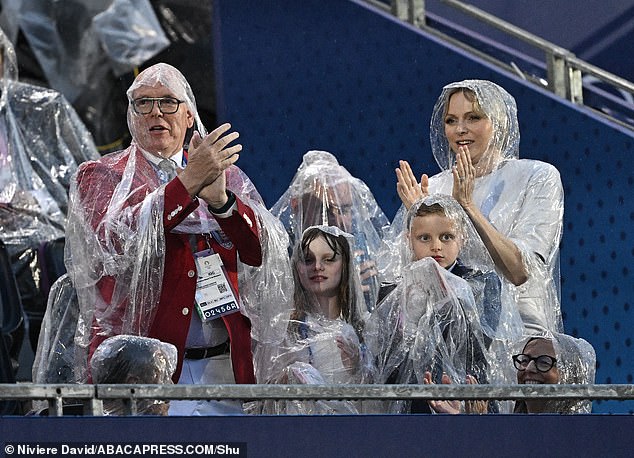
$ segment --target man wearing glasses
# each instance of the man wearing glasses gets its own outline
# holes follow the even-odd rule
[[[197,112],[195,100],[188,82],[177,69],[166,64],[157,64],[140,73],[127,92],[129,103],[127,119],[133,142],[128,148],[84,165],[75,178],[67,234],[70,257],[67,262],[80,302],[82,321],[90,326],[83,333],[80,325],[77,332],[90,354],[107,336],[129,334],[152,337],[174,344],[178,350],[178,364],[173,381],[183,384],[210,384],[255,383],[250,336],[251,324],[240,298],[238,275],[239,265],[258,266],[262,263],[262,247],[257,226],[264,206],[250,179],[235,165],[242,147],[234,142],[240,136],[225,123],[207,135]],[[198,415],[242,412],[238,401],[177,401],[171,403],[170,415]]]

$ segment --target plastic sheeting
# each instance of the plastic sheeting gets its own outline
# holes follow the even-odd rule
[[[395,383],[399,384],[422,383],[426,372],[431,372],[434,383],[439,383],[444,372],[453,380],[465,382],[467,375],[472,375],[481,383],[500,382],[504,380],[503,370],[494,354],[489,352],[480,323],[481,319],[469,284],[440,266],[434,259],[427,257],[404,266],[401,280],[389,287],[389,291],[373,312],[367,324],[365,336],[370,353],[376,355],[377,367],[376,383]],[[408,401],[398,401],[375,407],[380,411],[394,413],[410,412],[410,406]]]
[[[371,310],[375,306],[381,276],[384,246],[382,240],[389,227],[389,222],[366,184],[359,179],[352,176],[337,160],[332,154],[324,151],[309,151],[305,155],[289,187],[272,208],[271,212],[280,219],[289,232],[292,242],[295,242],[306,228],[315,225],[331,225],[336,226],[354,236],[354,247],[355,263],[360,274],[365,292],[367,309]]]
[[[363,337],[363,321],[364,299],[352,258],[353,237],[334,226],[316,226],[307,228],[295,247],[292,260],[295,283],[294,292],[294,309],[288,325],[288,335],[281,345],[262,349],[257,353],[258,381],[267,383],[322,384],[370,383],[374,376],[373,361],[366,349]],[[359,413],[362,404],[350,401],[265,401],[251,404],[250,412],[265,413],[304,414]]]
[[[489,342],[497,340],[507,345],[521,336],[524,330],[513,289],[502,288],[502,281],[496,272],[494,263],[479,235],[463,209],[452,196],[441,194],[432,194],[414,203],[407,211],[403,205],[397,213],[391,226],[391,233],[386,239],[391,251],[394,255],[388,268],[394,277],[398,276],[404,266],[425,256],[436,256],[448,271],[466,280],[472,291],[483,331]],[[414,245],[419,247],[417,252]]]
[[[161,27],[149,0],[67,0],[63,1],[47,0],[8,0],[10,5],[3,18],[17,32],[10,37],[15,43],[18,27],[25,37],[37,63],[36,73],[43,83],[61,92],[73,105],[82,119],[86,123],[102,153],[115,151],[128,144],[129,140],[123,117],[127,108],[127,102],[123,93],[133,78],[132,71],[168,47],[170,42]]]
[[[63,237],[71,176],[82,162],[99,157],[91,135],[63,95],[53,90],[19,82],[16,57],[12,44],[0,30],[0,45],[3,50],[3,71],[0,86],[0,235],[8,248],[18,283],[24,307],[28,315],[35,320],[40,319],[44,312],[48,285],[43,285],[47,272],[43,272],[44,260],[38,251],[43,244]],[[40,325],[33,321],[31,330],[37,334]]]
[[[66,264],[79,298],[80,314],[75,341],[77,366],[85,368],[91,340],[118,334],[146,335],[153,321],[161,292],[160,286],[165,264],[165,237],[163,217],[166,184],[161,183],[157,172],[147,159],[140,145],[145,143],[149,134],[142,126],[139,115],[129,106],[128,123],[133,139],[131,146],[125,150],[86,164],[79,170],[71,189],[71,202],[66,235],[67,239]],[[284,295],[283,279],[290,279],[287,253],[288,237],[280,224],[275,222],[264,206],[252,182],[237,166],[232,165],[225,172],[227,188],[255,212],[262,251],[266,255],[260,267],[238,266],[242,281],[253,281],[241,291],[242,311],[251,321],[253,339],[258,340],[282,340],[285,328],[274,323],[288,316],[290,306]],[[157,64],[141,73],[129,90],[130,98],[138,86],[160,84],[171,94],[183,100],[195,120],[194,128],[203,136],[206,132],[197,113],[194,96],[184,76],[176,69],[166,64]],[[171,231],[178,233],[199,234],[219,231],[218,223],[205,205],[200,205]],[[278,276],[279,290],[260,291],[258,287],[273,276]],[[78,374],[78,381],[85,381],[87,376],[86,372]],[[249,294],[257,295],[266,294],[266,298],[248,298]],[[102,297],[101,287],[109,291],[109,297]]]
[[[79,316],[79,306],[77,294],[67,273],[56,280],[51,288],[45,313],[40,331],[38,343],[32,368],[32,381],[39,384],[56,383],[73,383],[80,377],[75,373],[78,368],[82,373],[85,368],[75,366],[75,337]]]
[[[479,117],[481,112],[491,123],[491,134],[487,144],[472,147],[480,157],[475,167],[474,189],[471,198],[482,214],[500,234],[509,239],[521,252],[522,260],[528,275],[528,281],[516,288],[509,280],[504,282],[505,287],[514,290],[518,296],[519,310],[528,332],[562,331],[562,323],[558,293],[559,283],[559,243],[561,239],[563,222],[563,189],[558,171],[552,165],[535,160],[518,159],[520,137],[516,103],[513,97],[501,87],[489,81],[467,80],[448,85],[443,90],[433,110],[430,126],[430,138],[433,154],[442,172],[429,179],[429,192],[451,195],[453,190],[452,168],[455,163],[455,155],[446,134],[446,108],[452,94],[466,89],[476,96],[472,107]],[[469,132],[464,140],[473,140],[474,133]]]
[[[91,86],[94,69],[104,72],[103,63],[109,64],[117,75],[130,71],[168,46],[170,42],[165,35],[148,0],[94,0],[89,2],[72,0],[58,1],[23,0],[20,17],[20,25],[52,87],[65,94],[73,104],[83,90]],[[64,27],[66,23],[77,24],[73,27]]]
[[[555,367],[549,370],[550,376],[555,378],[557,384],[591,384],[595,383],[596,361],[595,349],[586,340],[561,333],[543,333],[545,334],[527,336],[519,341],[515,347],[515,354],[529,354],[532,358],[544,354],[556,357]],[[591,413],[592,403],[588,400],[576,400],[537,400],[530,402],[519,401],[515,408],[515,412],[529,412],[533,409],[546,413],[576,414],[581,413]],[[517,370],[517,377],[518,383],[529,383],[525,380],[531,379],[535,383],[550,383],[546,380],[555,381],[547,378],[547,374],[537,371],[532,361],[525,370],[523,374]],[[546,342],[541,347],[535,347],[536,340]],[[527,409],[527,404],[531,404],[531,408]]]
[[[177,350],[174,345],[155,339],[146,337],[126,335],[117,335],[104,340],[95,351],[91,360],[91,371],[94,383],[99,384],[172,384],[171,378],[177,367]],[[143,400],[137,403],[137,413],[143,415],[167,415],[168,402],[156,400]],[[104,402],[104,415],[111,415],[125,414],[126,410],[122,400],[109,400]]]

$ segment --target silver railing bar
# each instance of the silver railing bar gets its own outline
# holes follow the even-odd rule
[[[61,400],[150,399],[239,399],[243,400],[262,399],[362,399],[385,400],[416,399],[488,399],[515,400],[533,398],[608,400],[634,400],[634,384],[556,385],[345,385],[279,385],[275,384],[235,385],[45,385],[22,383],[24,384],[0,384],[0,400]]]
[[[444,4],[485,23],[545,52],[545,61],[548,89],[560,96],[578,104],[583,104],[583,72],[593,76],[614,87],[634,94],[634,83],[588,63],[576,57],[572,52],[471,5],[455,0],[439,0]],[[517,73],[517,67],[503,62],[498,59],[481,52],[466,44],[428,26],[426,19],[425,0],[391,0],[389,4],[375,0],[365,0],[365,2],[384,12],[390,13],[398,18],[474,53],[487,61]],[[529,77],[534,83],[539,84],[538,78]],[[521,74],[524,79],[528,76]]]
[[[606,71],[576,57],[573,57],[568,60],[570,65],[585,73],[589,74],[628,92],[634,93],[634,83],[630,81]]]
[[[454,0],[440,0],[441,2],[461,11],[498,29],[524,41],[544,51],[562,55],[573,55],[570,51],[518,27],[478,8],[460,1]]]
[[[155,386],[145,385],[141,390],[138,386],[106,385],[98,385],[97,394],[100,399],[126,398],[147,399],[236,399],[244,400],[263,399],[362,399],[366,400],[439,399],[495,399],[514,400],[535,398],[564,399],[590,399],[603,400],[610,399],[625,400],[634,399],[634,385],[477,385],[473,386],[461,385],[189,385]]]

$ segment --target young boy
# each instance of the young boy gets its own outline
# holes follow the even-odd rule
[[[413,205],[402,223],[401,277],[397,282],[382,285],[379,302],[367,328],[367,340],[377,358],[378,383],[422,383],[426,372],[430,372],[434,381],[440,383],[443,373],[447,373],[455,382],[464,381],[467,376],[474,376],[481,384],[497,378],[498,370],[487,349],[495,338],[502,308],[501,283],[486,249],[459,204],[451,196],[433,195]],[[414,401],[410,405],[390,406],[389,412],[430,412],[427,403]]]
[[[411,260],[416,261],[430,256],[441,266],[453,274],[467,281],[472,290],[479,314],[482,327],[487,339],[488,346],[498,327],[502,308],[501,297],[501,282],[497,274],[483,266],[488,256],[476,233],[468,234],[466,216],[457,202],[448,196],[431,196],[416,205],[408,225],[409,229],[408,234],[412,255]],[[461,262],[460,256],[463,245],[471,252],[466,255],[478,266],[469,263],[469,267]]]

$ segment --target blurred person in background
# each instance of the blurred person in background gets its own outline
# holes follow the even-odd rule
[[[63,244],[64,230],[71,176],[84,161],[100,157],[91,135],[64,96],[55,90],[20,82],[18,76],[16,55],[12,44],[0,29],[0,236],[8,250],[28,323],[31,348],[35,351],[50,286],[57,277],[63,273],[63,251],[55,247]]]

